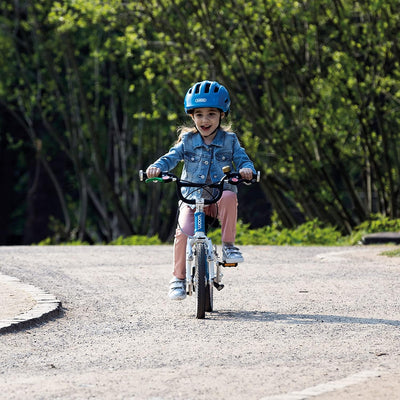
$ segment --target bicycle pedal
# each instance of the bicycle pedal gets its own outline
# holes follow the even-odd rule
[[[220,291],[224,288],[224,284],[219,283],[221,284],[216,283],[218,282],[213,282],[214,287],[219,291]]]
[[[237,267],[238,263],[229,263],[223,262],[222,265],[224,267],[228,267],[232,268],[233,267]]]

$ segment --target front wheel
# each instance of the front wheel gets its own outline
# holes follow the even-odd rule
[[[196,252],[195,259],[195,265],[196,269],[195,276],[195,286],[196,308],[196,318],[201,319],[205,319],[206,303],[206,254],[206,247],[204,243],[197,243],[195,248]]]
[[[205,311],[210,312],[214,311],[213,310],[213,285],[208,282],[207,281],[206,290],[206,298],[205,307]]]

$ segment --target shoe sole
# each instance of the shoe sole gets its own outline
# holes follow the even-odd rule
[[[170,297],[169,295],[169,299],[175,301],[180,301],[185,299],[186,297],[187,296],[182,297],[184,296],[178,297]]]
[[[244,262],[244,259],[243,258],[239,259],[235,258],[237,259],[224,259],[223,262],[226,263],[231,264],[235,263],[239,263]]]

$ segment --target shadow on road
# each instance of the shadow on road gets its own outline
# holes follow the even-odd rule
[[[310,324],[319,323],[342,324],[388,325],[393,326],[400,326],[400,321],[396,320],[379,319],[371,318],[364,318],[343,316],[311,314],[282,314],[270,312],[252,311],[236,311],[218,310],[209,315],[210,319],[219,320],[229,320],[238,319],[259,322],[270,322],[279,321],[291,324]]]

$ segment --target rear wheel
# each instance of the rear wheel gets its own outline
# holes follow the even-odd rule
[[[206,301],[206,248],[204,243],[197,243],[196,246],[196,255],[195,264],[196,268],[195,279],[195,286],[196,308],[196,317],[199,319],[205,319]]]

